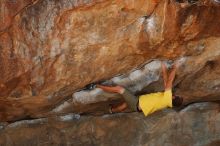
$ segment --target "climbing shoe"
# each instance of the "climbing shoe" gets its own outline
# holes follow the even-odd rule
[[[190,4],[194,4],[198,2],[200,0],[188,0],[189,5]]]
[[[92,90],[96,88],[96,83],[92,83],[87,85],[86,85],[84,89],[85,90]]]
[[[85,90],[91,90],[95,89],[97,84],[104,85],[104,83],[107,81],[101,80],[100,81],[94,82],[87,85],[82,89]]]

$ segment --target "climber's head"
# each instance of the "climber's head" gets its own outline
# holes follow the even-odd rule
[[[173,96],[172,103],[172,105],[176,107],[181,106],[183,102],[183,98],[179,96]]]

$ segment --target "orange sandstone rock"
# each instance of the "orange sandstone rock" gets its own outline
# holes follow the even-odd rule
[[[185,65],[187,70],[183,73],[179,72],[179,81],[195,76],[199,73],[207,62],[212,61],[218,64],[219,53],[220,19],[220,11],[219,6],[207,1],[197,4],[181,8],[180,4],[174,1],[163,0],[156,4],[155,2],[147,0],[102,0],[80,1],[82,0],[54,1],[44,0],[42,1],[15,1],[15,3],[3,1],[0,4],[7,12],[1,9],[0,58],[0,72],[1,76],[0,81],[0,120],[4,121],[21,119],[27,117],[39,117],[47,113],[66,100],[71,98],[72,93],[89,83],[103,79],[108,79],[118,74],[127,73],[131,70],[153,59],[168,59],[173,60],[180,57],[190,57],[189,62]],[[183,90],[187,95],[187,99],[191,100],[190,95],[195,89],[187,89],[189,82],[185,84],[179,84],[178,93],[183,95]],[[210,76],[211,80],[210,84],[218,86],[218,68],[216,67],[214,71],[215,76]],[[201,93],[192,98],[201,98]],[[213,95],[213,90],[209,95]]]

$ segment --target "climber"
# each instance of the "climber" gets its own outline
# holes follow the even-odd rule
[[[161,62],[161,67],[163,75],[164,84],[165,90],[164,92],[160,92],[143,95],[142,94],[139,98],[130,93],[130,91],[129,91],[123,87],[119,86],[104,86],[99,84],[95,86],[105,91],[110,92],[118,93],[121,94],[126,102],[124,102],[121,104],[117,106],[110,106],[110,110],[109,108],[110,113],[120,112],[124,110],[128,107],[133,111],[142,111],[144,114],[146,116],[154,112],[168,107],[172,108],[174,106],[179,106],[182,104],[183,100],[181,97],[177,96],[172,96],[172,84],[174,80],[176,71],[178,65],[175,63],[168,77],[167,72],[167,68],[165,64]]]

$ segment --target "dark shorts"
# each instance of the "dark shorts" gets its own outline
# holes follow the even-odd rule
[[[132,94],[129,90],[125,89],[124,93],[122,95],[124,99],[128,105],[131,110],[134,111],[138,111],[137,105],[138,105],[139,98]]]

